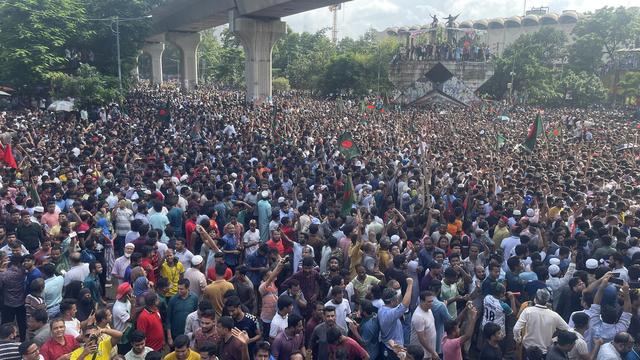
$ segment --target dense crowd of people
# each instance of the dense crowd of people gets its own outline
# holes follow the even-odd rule
[[[478,108],[428,108],[360,113],[356,100],[342,105],[293,93],[278,97],[275,105],[246,105],[241,94],[204,88],[186,93],[170,86],[132,90],[121,108],[114,104],[100,109],[86,120],[72,113],[51,115],[35,109],[0,114],[0,138],[4,146],[11,144],[19,168],[0,170],[0,360],[280,359],[290,360],[360,359],[640,359],[633,342],[640,337],[640,194],[635,149],[619,151],[618,145],[632,142],[638,130],[624,110],[560,108],[544,112],[545,130],[532,154],[513,148],[523,140],[535,116],[535,109],[514,106],[508,123],[494,121],[495,114]],[[347,158],[337,138],[348,130],[360,154]],[[498,133],[506,140],[505,146],[495,146]]]

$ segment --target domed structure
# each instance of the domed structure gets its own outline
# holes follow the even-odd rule
[[[398,28],[397,34],[399,35],[403,35],[409,32],[409,31],[407,27],[403,26],[403,27]]]
[[[539,25],[539,20],[538,16],[530,14],[530,15],[525,16],[521,22],[522,26],[535,26]]]
[[[562,24],[570,24],[575,23],[577,22],[579,17],[577,13],[575,11],[571,10],[566,10],[560,15],[559,19],[559,23]]]
[[[385,29],[385,33],[390,36],[396,36],[398,32],[398,28],[396,27],[392,27]]]
[[[473,28],[479,30],[487,30],[488,28],[488,23],[487,21],[483,19],[484,20],[479,20],[474,22],[473,24]]]
[[[409,27],[409,31],[415,31],[420,29],[420,26],[414,25]]]
[[[468,20],[464,20],[466,21],[462,21],[459,25],[459,28],[473,28],[473,22]]]
[[[488,23],[488,28],[491,29],[500,29],[504,28],[504,23],[503,19],[499,18],[494,18],[496,19],[491,19]]]
[[[514,16],[504,20],[504,23],[505,27],[510,28],[516,28],[521,26],[521,18],[518,16]]]
[[[542,15],[540,18],[540,25],[554,25],[558,24],[558,15],[554,13],[549,13]]]

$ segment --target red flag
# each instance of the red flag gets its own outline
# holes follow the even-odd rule
[[[4,148],[4,152],[3,159],[6,164],[10,167],[14,169],[18,168],[16,161],[12,153],[10,144],[7,144]]]

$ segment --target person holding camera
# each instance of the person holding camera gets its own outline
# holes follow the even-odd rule
[[[87,325],[82,331],[82,340],[85,341],[83,345],[71,353],[70,360],[109,360],[110,358],[111,349],[118,344],[119,341],[122,336],[122,332],[112,329],[105,328],[101,329],[92,324],[93,325]],[[101,340],[100,339],[102,334],[109,335]]]

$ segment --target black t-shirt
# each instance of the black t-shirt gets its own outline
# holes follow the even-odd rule
[[[482,350],[479,357],[479,360],[501,360],[502,358],[502,353],[500,347],[494,347],[490,344],[487,341],[482,348]]]

